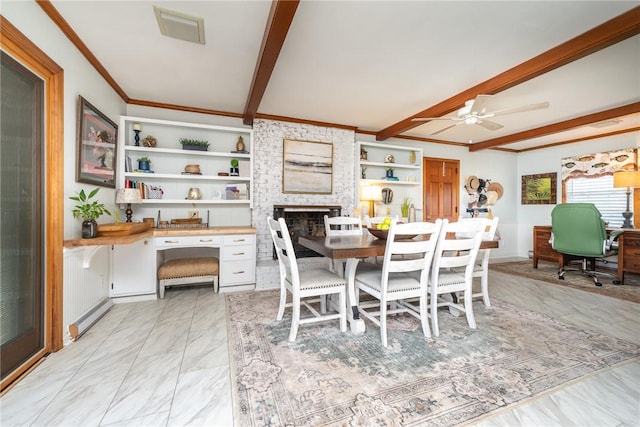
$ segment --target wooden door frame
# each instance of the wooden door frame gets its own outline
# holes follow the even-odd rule
[[[45,81],[45,116],[44,144],[45,180],[44,187],[45,197],[44,206],[45,210],[44,221],[45,236],[44,260],[45,264],[44,291],[44,347],[0,382],[0,391],[4,389],[24,373],[46,354],[63,348],[63,243],[64,219],[63,215],[64,203],[64,104],[64,70],[34,44],[4,17],[0,15],[0,48]]]

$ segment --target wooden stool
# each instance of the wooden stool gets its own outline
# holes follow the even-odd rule
[[[214,257],[204,257],[202,258],[183,258],[171,260],[164,263],[159,267],[157,275],[159,282],[159,289],[160,299],[164,298],[165,288],[169,286],[196,284],[199,283],[213,282],[214,292],[218,292],[219,259]]]

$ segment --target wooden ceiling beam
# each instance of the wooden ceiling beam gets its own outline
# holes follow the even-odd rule
[[[278,57],[299,4],[299,0],[273,0],[263,38],[261,47],[248,96],[243,114],[243,123],[246,125],[252,125],[256,115],[259,106],[277,61]]]
[[[417,117],[439,117],[450,113],[464,106],[464,102],[474,98],[480,94],[495,94],[539,76],[631,37],[640,33],[640,5],[578,36],[477,85],[422,111],[400,121],[376,133],[376,140],[381,141],[400,134],[427,122],[424,121],[412,121]]]
[[[491,148],[507,144],[565,131],[590,124],[640,112],[640,101],[603,111],[555,123],[532,129],[501,137],[492,139],[469,145],[469,152],[477,151],[482,149]]]

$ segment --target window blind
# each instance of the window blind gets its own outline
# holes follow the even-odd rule
[[[614,228],[621,227],[624,220],[622,214],[626,209],[626,188],[613,188],[613,174],[595,178],[570,178],[565,181],[566,199],[566,203],[594,203],[601,213],[604,220],[610,227]]]

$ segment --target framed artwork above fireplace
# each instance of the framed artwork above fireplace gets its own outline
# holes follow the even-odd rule
[[[284,139],[283,144],[283,173],[282,188],[283,193],[304,194],[332,194],[333,174],[333,144],[330,143]]]

